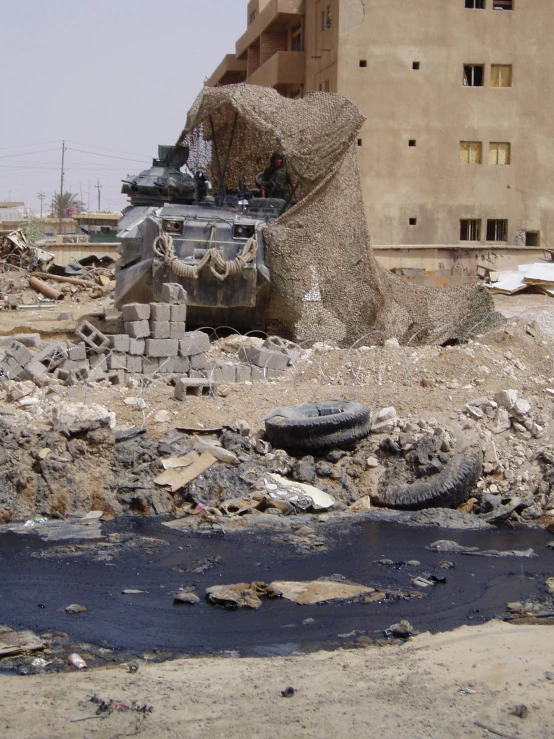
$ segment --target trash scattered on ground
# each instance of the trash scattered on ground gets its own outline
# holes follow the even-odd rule
[[[86,613],[88,610],[88,608],[79,604],[71,604],[65,608],[65,612],[69,614],[77,614]]]
[[[399,639],[406,640],[415,635],[416,633],[413,628],[409,621],[405,620],[401,620],[400,622],[392,625],[386,629],[384,633],[387,638],[394,638]]]
[[[268,473],[267,478],[264,482],[266,490],[272,500],[283,501],[287,502],[294,506],[303,510],[310,508],[317,511],[318,510],[331,508],[335,503],[334,499],[326,493],[310,485],[303,483],[289,480],[277,474],[272,473]]]
[[[86,669],[87,665],[86,661],[77,653],[73,653],[68,656],[67,660],[68,664],[78,670]]]
[[[510,710],[510,714],[523,719],[527,718],[529,714],[529,708],[524,704],[517,704]]]
[[[288,687],[281,691],[281,696],[284,697],[289,698],[294,696],[296,691],[292,686],[288,686]]]
[[[199,597],[193,592],[187,591],[178,591],[173,594],[173,599],[175,603],[184,603],[192,605],[196,604],[201,602]]]
[[[114,699],[104,700],[95,694],[88,700],[97,706],[96,715],[106,714],[110,714],[114,712],[124,712],[131,711],[143,714],[148,714],[153,712],[154,708],[146,704],[140,704],[133,700],[129,703],[115,700]]]

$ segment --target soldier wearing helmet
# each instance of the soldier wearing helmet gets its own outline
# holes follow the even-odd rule
[[[280,198],[287,201],[291,200],[294,194],[295,189],[287,169],[284,155],[282,151],[274,151],[271,156],[270,164],[263,174],[263,181],[261,187],[261,196],[264,198]]]

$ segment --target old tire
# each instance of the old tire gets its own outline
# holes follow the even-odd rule
[[[483,457],[480,448],[474,447],[467,447],[453,456],[441,472],[426,479],[403,485],[390,484],[375,496],[375,502],[384,506],[406,510],[416,510],[433,507],[445,507],[454,508],[469,499],[482,473]]]
[[[322,449],[351,443],[366,436],[369,432],[371,423],[369,407],[352,401],[326,401],[318,403],[310,403],[297,407],[281,408],[265,420],[266,437],[274,446],[284,448],[310,450]]]

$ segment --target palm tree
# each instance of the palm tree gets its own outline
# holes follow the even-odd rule
[[[69,217],[84,210],[84,204],[75,193],[65,192],[62,195],[60,194],[55,195],[53,202],[53,209],[52,216],[59,217]]]

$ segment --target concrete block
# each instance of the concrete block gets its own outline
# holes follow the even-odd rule
[[[13,358],[19,364],[23,366],[32,360],[33,356],[32,352],[20,342],[14,339],[6,348],[5,352],[5,356]]]
[[[207,378],[208,374],[206,370],[198,370],[190,369],[189,374],[190,378],[194,378],[198,379]]]
[[[169,337],[172,339],[176,339],[181,340],[185,338],[186,332],[186,323],[182,322],[170,322],[170,333]],[[171,306],[174,307],[180,307],[178,306]]]
[[[170,304],[166,303],[151,303],[150,306],[151,311],[150,314],[150,320],[154,322],[169,322],[171,319],[171,308]]]
[[[170,322],[185,322],[187,315],[187,306],[185,302],[180,304],[174,304],[170,306]]]
[[[157,358],[143,357],[143,374],[147,375],[151,375],[157,373],[159,369],[159,359]]]
[[[108,366],[109,370],[127,370],[127,355],[123,353],[112,352],[108,357]]]
[[[22,334],[17,334],[9,336],[0,337],[0,346],[7,346],[14,340],[18,341],[25,346],[29,348],[39,348],[41,345],[41,338],[39,333],[24,333]]]
[[[99,382],[107,379],[106,369],[107,369],[105,362],[104,364],[99,364],[95,367],[91,368],[88,379],[88,382]]]
[[[143,320],[139,321],[125,322],[124,325],[124,330],[127,335],[131,338],[138,339],[148,338],[150,335],[150,325],[148,320]]]
[[[271,351],[267,349],[255,347],[241,347],[238,352],[238,356],[241,361],[250,364],[266,369],[283,369],[287,367],[290,358],[287,353]]]
[[[240,364],[236,366],[236,382],[250,382],[252,376],[251,369],[250,365]]]
[[[34,355],[33,359],[44,365],[49,372],[54,372],[56,368],[60,366],[67,357],[67,351],[64,345],[59,342],[52,342],[47,345],[36,354]]]
[[[118,386],[125,385],[126,381],[126,374],[124,370],[112,370],[108,373],[107,377],[111,385]]]
[[[179,344],[179,352],[181,356],[190,356],[207,352],[210,348],[210,340],[208,335],[202,332],[195,331],[193,332],[187,332]]]
[[[159,322],[151,321],[150,324],[150,337],[153,339],[170,339],[170,321],[163,321]]]
[[[265,375],[268,380],[277,380],[283,378],[286,374],[285,370],[283,370],[268,368],[270,369],[265,370]]]
[[[144,355],[145,351],[145,339],[138,339],[130,338],[129,354],[134,355]]]
[[[173,372],[176,374],[185,374],[189,372],[190,368],[190,362],[188,357],[174,357],[174,367]]]
[[[131,340],[128,334],[117,334],[110,336],[111,348],[116,351],[121,352],[129,352],[130,348],[130,342]]]
[[[205,354],[196,354],[190,357],[190,365],[192,369],[199,370],[208,369],[208,360]]]
[[[133,303],[122,306],[122,313],[124,322],[132,322],[148,320],[150,319],[151,309],[149,304]]]
[[[207,379],[193,378],[181,378],[176,382],[174,397],[179,400],[183,400],[190,396],[207,396],[215,390],[215,384],[211,381]]]
[[[24,368],[12,359],[12,364],[5,361],[2,365],[2,372],[5,377],[12,380],[20,380],[28,379],[25,372]]]
[[[79,342],[74,344],[69,345],[67,351],[69,360],[78,361],[82,361],[87,359],[87,348],[85,342]]]
[[[88,348],[94,352],[101,353],[110,347],[110,341],[108,337],[99,331],[91,324],[87,320],[83,321],[75,332],[78,337],[84,341]]]
[[[25,366],[24,370],[26,377],[33,381],[37,386],[42,386],[47,383],[48,378],[48,374],[46,369],[42,363],[32,360]]]
[[[59,368],[67,371],[76,371],[82,369],[90,370],[90,365],[88,360],[76,360],[66,359],[63,363]]]
[[[184,288],[179,283],[166,283],[162,285],[161,300],[162,303],[179,304],[187,302],[187,294]]]
[[[174,357],[163,357],[165,358],[160,358],[159,363],[159,370],[158,370],[160,374],[174,374]]]
[[[232,363],[222,363],[214,367],[210,372],[210,376],[213,376],[214,381],[218,383],[234,383],[236,380],[236,365]]]
[[[260,382],[268,380],[266,376],[265,370],[256,366],[251,366],[251,378],[252,382]]]
[[[57,371],[58,380],[63,383],[69,386],[84,384],[89,380],[89,368],[73,369],[67,369],[59,368]]]
[[[143,357],[136,355],[132,355],[128,354],[127,357],[127,371],[131,373],[141,374],[143,371]]]
[[[107,355],[103,353],[99,353],[90,357],[89,361],[91,369],[101,368],[105,371],[107,367]]]
[[[179,344],[178,340],[164,339],[146,339],[146,353],[148,357],[167,357],[176,356],[178,352]]]

